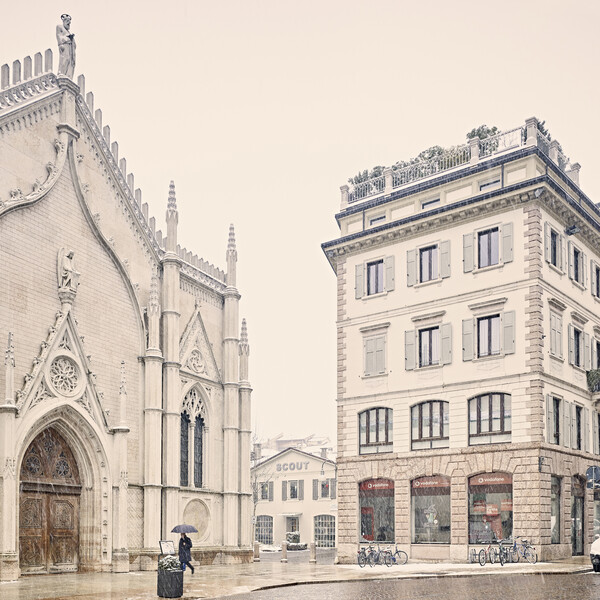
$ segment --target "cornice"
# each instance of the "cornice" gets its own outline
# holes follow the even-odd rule
[[[556,310],[563,312],[567,307],[568,306],[557,298],[551,297],[552,298],[548,298],[548,304],[553,308]]]

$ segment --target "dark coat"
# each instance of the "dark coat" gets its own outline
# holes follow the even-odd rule
[[[190,549],[192,548],[192,542],[189,537],[185,536],[179,540],[179,559],[181,563],[185,562],[189,563],[191,560],[191,553]]]

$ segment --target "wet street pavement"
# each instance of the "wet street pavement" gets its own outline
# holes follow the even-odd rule
[[[585,573],[570,575],[565,574],[555,575],[485,575],[465,577],[389,580],[356,581],[327,584],[307,584],[257,591],[247,594],[236,595],[234,600],[287,600],[291,599],[312,600],[390,600],[586,600],[597,600],[600,596],[600,574]]]

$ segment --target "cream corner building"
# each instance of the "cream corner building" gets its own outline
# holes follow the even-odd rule
[[[476,138],[429,161],[384,170],[382,175],[352,187],[344,186],[338,219],[340,237],[322,245],[336,275],[338,295],[338,436],[339,556],[342,561],[354,560],[358,543],[376,540],[399,543],[412,557],[462,560],[491,537],[525,536],[534,543],[542,560],[585,554],[598,531],[600,500],[586,485],[588,468],[600,463],[597,374],[600,361],[600,211],[579,187],[579,165],[569,163],[557,142],[548,140],[533,117],[525,125],[481,140]]]
[[[23,573],[155,569],[159,539],[177,539],[170,529],[181,521],[195,525],[194,558],[208,563],[251,560],[250,416],[249,347],[245,322],[239,323],[239,293],[236,287],[237,254],[234,231],[230,228],[225,272],[177,244],[178,206],[172,181],[166,208],[166,236],[158,230],[114,141],[80,75],[76,83],[54,70],[51,50],[0,68],[0,335],[8,341],[0,381],[0,580],[11,580]]]

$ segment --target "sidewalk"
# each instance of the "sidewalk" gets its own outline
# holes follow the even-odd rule
[[[316,582],[338,582],[355,580],[471,576],[497,574],[533,573],[544,574],[574,573],[592,570],[588,556],[553,563],[489,565],[410,562],[406,565],[389,567],[381,566],[360,568],[356,565],[314,565],[294,563],[265,562],[242,565],[198,566],[193,576],[186,570],[184,582],[184,598],[188,600],[212,598],[274,587]],[[131,600],[156,599],[157,572],[132,572],[127,574],[92,573],[34,576],[23,577],[19,581],[0,583],[0,599],[7,600],[75,599],[80,600]]]

